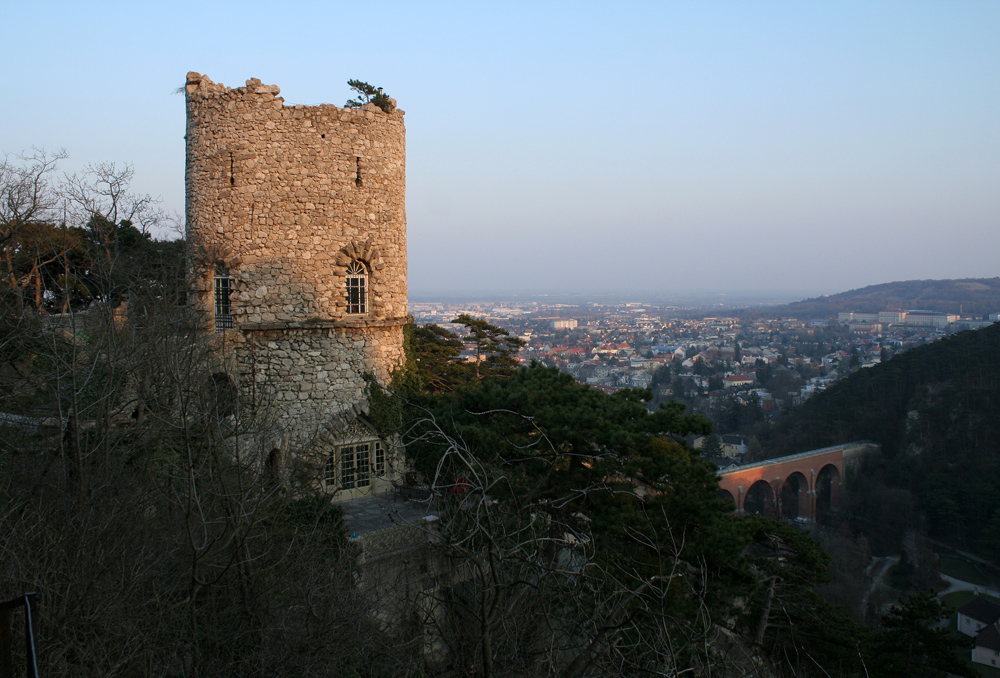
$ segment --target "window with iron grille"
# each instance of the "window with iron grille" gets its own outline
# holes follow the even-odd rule
[[[367,313],[367,272],[364,266],[359,262],[355,261],[348,267],[346,280],[347,290],[347,314],[362,314]]]
[[[215,268],[214,283],[215,321],[215,332],[221,332],[234,327],[230,301],[232,289],[232,280],[226,267],[220,265]]]

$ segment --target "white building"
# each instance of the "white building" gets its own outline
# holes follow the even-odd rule
[[[862,323],[875,323],[879,322],[879,313],[847,312],[838,313],[838,322],[842,324],[851,322]]]
[[[915,326],[933,327],[939,329],[943,328],[959,319],[959,315],[951,315],[926,311],[907,311],[904,321],[904,325]]]

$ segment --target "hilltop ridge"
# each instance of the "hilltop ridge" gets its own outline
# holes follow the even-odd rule
[[[875,312],[889,308],[920,309],[946,313],[960,313],[981,315],[1000,311],[1000,277],[936,280],[921,280],[899,281],[867,286],[832,295],[810,298],[780,306],[768,307],[768,313],[804,318],[828,317],[844,311]]]

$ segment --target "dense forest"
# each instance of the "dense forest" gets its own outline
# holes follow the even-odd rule
[[[926,528],[931,536],[975,551],[994,560],[1000,558],[1000,431],[1000,323],[983,329],[958,333],[940,341],[901,353],[884,363],[854,373],[811,399],[771,430],[763,445],[769,457],[849,440],[870,439],[883,445],[882,459],[866,466],[854,487],[873,495],[894,496],[886,488],[910,492],[927,518]]]
[[[37,650],[44,676],[565,676],[914,676],[973,675],[944,630],[934,628],[944,611],[931,595],[906,597],[869,627],[859,624],[816,592],[829,580],[830,558],[808,534],[789,523],[733,514],[717,496],[716,468],[683,443],[685,434],[709,432],[709,421],[674,402],[650,412],[648,391],[626,390],[609,395],[544,366],[515,367],[516,339],[486,322],[461,316],[482,360],[461,361],[462,340],[440,328],[407,328],[407,361],[387,389],[371,383],[369,415],[385,439],[405,443],[409,466],[441,521],[427,547],[450,575],[442,585],[401,554],[394,570],[419,585],[403,588],[364,558],[344,528],[341,509],[304,477],[315,468],[265,464],[256,441],[270,431],[274,403],[232,372],[233,381],[218,378],[232,347],[203,333],[185,303],[183,242],[158,242],[148,236],[149,203],[128,193],[126,176],[107,167],[63,187],[64,210],[45,184],[53,166],[44,157],[0,171],[0,411],[0,600],[38,591]]]
[[[901,281],[874,285],[837,294],[808,299],[765,309],[768,314],[801,318],[828,318],[840,312],[878,312],[889,308],[920,309],[952,314],[966,313],[982,316],[1000,311],[1000,278]]]

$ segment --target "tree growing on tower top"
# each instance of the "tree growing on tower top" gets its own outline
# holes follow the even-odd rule
[[[348,81],[349,87],[357,93],[357,98],[348,100],[344,107],[359,108],[369,103],[371,103],[377,106],[387,113],[391,113],[395,108],[395,102],[384,92],[382,88],[373,86],[366,82],[352,79]]]

